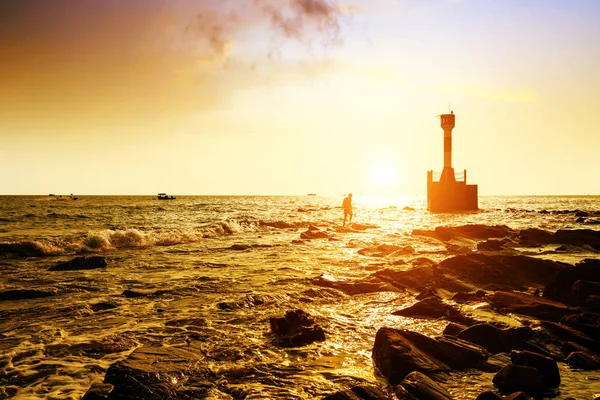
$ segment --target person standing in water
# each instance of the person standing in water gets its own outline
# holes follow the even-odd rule
[[[345,227],[347,218],[349,217],[349,225],[351,225],[352,221],[352,193],[351,193],[346,197],[344,198],[342,206],[343,211],[344,215],[343,223],[343,227]]]

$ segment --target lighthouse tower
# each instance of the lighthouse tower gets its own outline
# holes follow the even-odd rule
[[[430,212],[448,212],[470,210],[478,210],[478,202],[477,185],[467,185],[467,175],[466,170],[459,174],[455,174],[452,164],[452,132],[455,126],[455,116],[452,110],[450,114],[444,114],[440,116],[441,124],[444,134],[444,165],[441,175],[437,174],[432,171],[428,171],[427,178],[427,207]]]

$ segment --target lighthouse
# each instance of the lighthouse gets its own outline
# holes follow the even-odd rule
[[[477,185],[467,185],[467,173],[465,169],[462,173],[456,174],[452,165],[452,133],[455,126],[455,115],[451,110],[450,114],[444,114],[440,116],[441,126],[444,133],[444,162],[441,174],[437,174],[432,171],[428,171],[427,176],[427,207],[430,212],[446,212],[478,210],[478,190]]]

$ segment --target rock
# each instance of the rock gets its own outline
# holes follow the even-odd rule
[[[48,290],[26,289],[13,289],[0,292],[0,301],[23,300],[33,299],[40,298],[49,297],[57,294],[57,290]]]
[[[379,292],[401,292],[405,289],[396,287],[389,283],[380,281],[377,277],[372,276],[365,279],[356,280],[347,282],[335,280],[326,276],[321,275],[317,278],[312,280],[312,283],[318,286],[335,289],[341,291],[346,294],[351,295]]]
[[[123,296],[127,298],[132,298],[147,297],[151,296],[155,294],[155,291],[146,289],[126,289],[120,294]]]
[[[469,225],[450,227],[435,227],[435,235],[443,241],[447,241],[455,237],[464,237],[478,239],[502,238],[513,235],[516,232],[504,225],[491,226],[479,224],[469,224]]]
[[[440,297],[436,288],[432,287],[427,287],[419,293],[416,297],[417,300],[423,300],[429,297]]]
[[[138,399],[158,400],[169,399],[183,399],[204,398],[208,391],[213,385],[205,380],[208,370],[202,369],[203,359],[199,354],[178,348],[156,347],[142,347],[137,349],[125,360],[114,363],[108,369],[103,383],[112,384],[114,388],[110,395],[111,399],[129,400]]]
[[[595,295],[600,295],[600,282],[593,282],[585,280],[578,280],[573,283],[571,290],[571,294],[572,304],[578,305],[582,306],[589,297]],[[600,276],[600,269],[598,273]]]
[[[427,376],[420,372],[414,371],[407,375],[399,385],[409,394],[420,400],[451,400],[452,398],[449,392],[440,385]]]
[[[362,231],[369,229],[376,229],[380,228],[380,226],[372,224],[365,224],[353,223],[351,226],[351,228],[355,230]]]
[[[115,302],[111,301],[107,301],[105,302],[100,302],[92,304],[90,306],[93,311],[96,312],[112,309],[119,307],[119,304]]]
[[[379,372],[393,385],[398,385],[410,372],[417,371],[427,373],[445,371],[449,371],[450,367],[446,364],[422,351],[403,335],[404,331],[386,327],[381,327],[376,334],[372,356],[375,365]]]
[[[386,244],[382,244],[374,247],[364,248],[359,250],[358,254],[366,256],[379,257],[394,256],[410,254],[413,254],[415,250],[410,246],[401,246]]]
[[[482,242],[477,243],[477,251],[501,251],[505,249],[508,245],[513,242],[509,239],[489,239]]]
[[[363,384],[355,386],[350,389],[338,392],[324,397],[323,400],[386,400],[390,397],[377,388],[372,386]]]
[[[492,391],[486,391],[481,393],[477,396],[475,400],[503,400],[503,397]]]
[[[600,352],[600,343],[584,334],[574,329],[567,326],[550,321],[541,321],[540,326],[544,329],[559,337],[561,340],[567,341],[574,342],[588,349],[592,350],[596,352]]]
[[[504,397],[505,400],[533,400],[533,398],[525,393],[523,392],[516,392]]]
[[[88,258],[82,257],[77,257],[67,262],[60,263],[53,267],[49,268],[49,271],[64,271],[85,270],[98,269],[107,267],[107,265],[105,257],[97,256],[93,256]]]
[[[588,245],[600,251],[600,231],[589,229],[578,229],[576,230],[558,230],[555,235],[559,243],[564,244],[584,245]]]
[[[313,320],[313,318],[302,310],[299,309],[287,311],[284,317],[270,317],[270,324],[272,332],[276,335],[278,344],[283,347],[297,347],[306,345],[316,341],[326,341],[324,330]]]
[[[373,274],[373,276],[384,282],[388,282],[397,287],[409,288],[421,291],[430,286],[432,282],[435,282],[433,270],[429,265],[428,265],[411,268],[413,269],[400,271],[391,269],[384,269]]]
[[[600,358],[583,351],[576,351],[569,354],[567,358],[567,362],[571,367],[576,368],[587,370],[596,370],[600,369]]]
[[[569,355],[573,352],[580,351],[585,352],[589,351],[585,347],[573,342],[564,342],[561,346],[560,351],[565,357]]]
[[[456,302],[459,303],[464,303],[477,301],[481,301],[486,294],[484,291],[478,291],[476,292],[459,292],[454,294],[451,299]]]
[[[283,221],[277,221],[271,222],[261,221],[258,223],[262,226],[275,227],[273,228],[282,229],[294,228],[297,227],[293,224]]]
[[[420,301],[409,307],[393,312],[392,315],[422,318],[445,318],[452,321],[469,325],[473,323],[474,320],[461,314],[459,310],[452,306],[443,302],[439,297],[429,297]]]
[[[303,239],[309,240],[316,239],[328,239],[333,238],[333,235],[325,231],[320,230],[320,229],[313,226],[310,226],[308,230],[302,233],[301,234],[300,238]]]
[[[600,314],[594,313],[590,313],[586,312],[582,313],[568,315],[562,318],[560,321],[561,324],[572,328],[576,330],[581,332],[591,338],[600,338]]]
[[[600,260],[590,259],[585,260],[569,268],[557,269],[555,276],[545,287],[543,295],[545,297],[568,304],[572,301],[572,293],[571,289],[574,283],[579,280],[583,280],[593,282],[600,282]]]
[[[497,311],[505,313],[512,313],[530,316],[543,320],[558,321],[563,317],[576,311],[561,303],[537,296],[533,296],[520,292],[515,292],[499,291],[489,295],[485,298]]]
[[[451,322],[445,327],[445,328],[442,334],[445,335],[458,336],[460,332],[461,332],[466,329],[466,326],[457,323]]]
[[[541,398],[544,391],[544,382],[542,374],[536,369],[532,367],[522,366],[509,363],[493,377],[493,383],[501,392],[507,394],[521,391],[535,398]]]
[[[491,353],[495,354],[498,353],[508,351],[509,348],[506,342],[504,332],[500,329],[494,326],[485,323],[483,324],[477,324],[467,328],[458,334],[458,338],[474,343],[481,346]]]
[[[94,383],[88,390],[80,400],[104,400],[108,399],[111,392],[113,391],[114,387],[112,384],[98,383]]]
[[[557,240],[554,233],[536,228],[529,228],[520,231],[518,236],[519,244],[526,246],[531,246],[531,247],[549,244],[556,243]]]
[[[515,289],[521,289],[538,285],[545,285],[553,279],[557,269],[567,268],[568,265],[532,257],[507,255],[488,255],[476,253],[467,255],[460,255],[446,259],[439,263],[437,271],[443,274],[471,282],[481,287],[488,285],[499,287],[509,287]]]
[[[544,389],[555,388],[559,386],[561,382],[560,374],[557,363],[552,359],[543,356],[529,351],[511,351],[511,360],[513,364],[524,366],[532,367],[538,370],[542,375],[544,379]]]

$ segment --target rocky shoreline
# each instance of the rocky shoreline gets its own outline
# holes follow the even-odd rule
[[[586,370],[600,370],[600,260],[590,258],[571,264],[535,257],[546,252],[545,246],[552,245],[555,252],[599,253],[600,249],[600,232],[586,229],[550,232],[538,229],[516,231],[505,226],[467,225],[458,227],[440,227],[430,231],[413,231],[413,238],[423,237],[443,244],[450,256],[439,262],[415,256],[412,247],[383,244],[358,249],[358,254],[382,259],[385,265],[363,279],[339,281],[320,276],[309,281],[314,286],[351,296],[376,292],[396,292],[415,296],[415,304],[394,311],[391,315],[448,322],[442,335],[431,337],[405,329],[380,327],[372,345],[372,361],[380,385],[359,384],[323,397],[327,399],[452,399],[445,387],[452,371],[476,370],[494,373],[493,382],[496,390],[482,392],[477,399],[519,399],[558,397],[562,386],[558,364]],[[84,396],[83,400],[118,399],[248,399],[243,383],[261,372],[248,368],[219,373],[209,367],[210,360],[203,350],[201,337],[191,336],[185,346],[145,346],[137,348],[124,360],[113,363],[106,372],[103,381],[93,384]],[[269,319],[273,347],[299,347],[328,340],[317,320],[301,310],[282,307],[281,313]],[[65,271],[107,268],[106,260],[97,257],[79,258],[49,268],[53,271]],[[243,301],[218,303],[217,307],[223,309],[260,307],[270,299],[247,296]],[[53,292],[19,291],[0,292],[0,301],[53,296]],[[301,236],[302,240],[335,240],[336,231],[309,227]],[[501,321],[482,317],[477,310],[490,314],[527,317],[520,326],[509,326]],[[154,292],[142,292],[124,291],[124,297],[157,296]],[[110,351],[98,344],[98,353]]]

